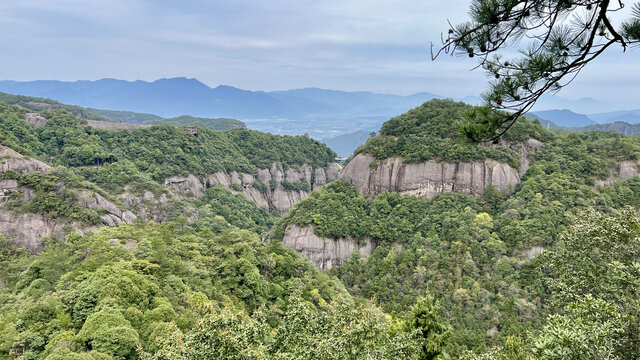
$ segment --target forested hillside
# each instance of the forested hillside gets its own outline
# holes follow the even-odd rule
[[[273,222],[274,214],[284,212],[313,189],[338,176],[330,171],[335,154],[323,144],[303,136],[279,136],[243,129],[224,132],[198,127],[196,133],[166,125],[141,128],[134,130],[104,130],[88,126],[85,121],[65,111],[47,111],[37,115],[46,121],[40,126],[25,121],[29,111],[16,106],[0,104],[0,140],[4,146],[16,151],[4,150],[2,182],[4,209],[24,214],[18,217],[10,215],[0,225],[10,240],[37,249],[39,240],[44,236],[63,237],[63,224],[84,232],[97,225],[117,225],[138,220],[167,222],[182,217],[192,220],[225,213],[229,222],[252,223],[255,231],[264,232]],[[207,206],[206,199],[217,199],[226,206]],[[43,167],[34,173],[33,161],[44,161]],[[241,194],[242,199],[229,193]],[[242,209],[249,209],[245,216]],[[56,222],[46,222],[55,218]]]
[[[478,109],[454,101],[433,100],[384,124],[378,136],[369,139],[354,155],[373,158],[367,173],[391,160],[408,165],[481,163],[488,168],[511,167],[517,183],[498,189],[483,178],[483,191],[463,193],[456,189],[414,196],[402,191],[362,193],[351,178],[329,182],[335,152],[306,136],[284,137],[243,129],[216,131],[199,126],[196,133],[166,125],[130,130],[97,130],[67,111],[43,111],[46,122],[42,127],[25,122],[26,109],[0,103],[0,359],[271,359],[636,359],[640,354],[639,338],[640,294],[640,177],[640,139],[611,132],[562,133],[546,130],[537,122],[521,120],[496,144],[469,144],[454,130],[457,119]],[[352,252],[324,273],[299,254],[330,257],[345,249],[364,249]],[[258,193],[299,195],[290,212],[277,211],[278,202],[260,204]],[[32,247],[15,236],[33,236],[38,226],[46,229]],[[295,247],[282,240],[295,238]],[[311,245],[310,233],[320,241]],[[293,229],[308,229],[293,236]]]
[[[610,351],[623,358],[637,357],[637,330],[633,321],[640,310],[634,298],[638,288],[638,268],[632,254],[638,254],[638,218],[635,211],[640,205],[640,180],[637,176],[640,140],[609,132],[592,132],[565,134],[549,132],[536,123],[522,120],[506,134],[503,149],[456,142],[455,119],[471,107],[461,104],[434,100],[384,124],[378,137],[370,140],[355,153],[372,154],[378,160],[397,155],[409,163],[436,159],[443,161],[470,161],[488,157],[509,162],[522,161],[507,142],[524,141],[530,137],[542,140],[544,146],[528,155],[528,168],[517,185],[506,193],[496,191],[490,184],[481,197],[457,193],[444,193],[430,199],[416,196],[399,196],[396,192],[364,197],[349,182],[335,182],[317,191],[299,203],[276,223],[271,235],[276,239],[291,236],[296,227],[311,227],[316,235],[327,240],[352,239],[363,246],[365,239],[372,239],[376,249],[367,258],[353,253],[346,265],[333,267],[330,272],[341,280],[353,295],[374,300],[386,313],[403,314],[426,293],[442,303],[442,315],[451,326],[451,338],[446,353],[459,358],[469,349],[481,353],[498,345],[487,358],[523,358],[508,355],[516,345],[523,356],[533,350],[537,358],[555,358],[546,351],[573,351],[587,341],[576,338],[580,332],[603,326],[600,342],[618,332],[620,344],[602,347],[597,351]],[[591,316],[582,329],[571,325],[571,318]],[[564,335],[576,343],[559,345]],[[605,291],[607,280],[618,290]],[[597,257],[588,258],[593,251],[599,252]],[[613,224],[619,228],[606,231]],[[617,265],[621,272],[615,275]]]

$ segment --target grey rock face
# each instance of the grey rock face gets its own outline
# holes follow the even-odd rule
[[[610,186],[614,185],[617,181],[627,179],[632,177],[640,175],[639,167],[637,162],[628,160],[630,161],[621,161],[616,167],[610,170],[610,174],[608,178],[603,180],[596,180],[596,186]]]
[[[26,113],[25,116],[24,120],[29,123],[39,127],[44,127],[47,121],[47,119],[39,114],[40,113]]]
[[[166,179],[164,185],[177,195],[187,198],[188,197],[201,197],[206,187],[201,180],[197,177],[191,174],[187,176],[174,176]]]
[[[115,205],[100,195],[86,191],[81,191],[78,195],[78,205],[89,209],[104,210],[108,213],[101,215],[101,218],[104,224],[108,226],[117,226],[125,224],[132,224],[137,218],[135,214],[128,210],[122,211]]]
[[[257,174],[239,173],[233,170],[231,173],[217,172],[204,177],[197,177],[193,175],[183,176],[174,176],[165,180],[165,186],[169,188],[171,192],[179,197],[199,197],[203,195],[207,188],[213,185],[219,185],[237,194],[241,194],[246,198],[267,210],[274,209],[280,214],[284,214],[297,202],[308,196],[309,192],[301,190],[286,190],[282,184],[283,181],[293,182],[305,181],[311,190],[317,189],[330,181],[336,180],[341,169],[340,165],[333,163],[326,169],[322,168],[313,169],[310,165],[304,165],[297,169],[291,168],[283,170],[281,165],[274,163],[269,169],[258,169]],[[265,185],[266,190],[259,189],[255,186],[258,181]],[[242,186],[242,191],[238,191],[232,187],[232,183]],[[271,183],[275,183],[275,188],[271,189]]]
[[[4,146],[0,145],[0,172],[11,170],[15,171],[20,174],[36,172],[46,173],[50,166],[43,162],[33,159],[28,159],[16,152]]]
[[[9,242],[28,249],[33,252],[40,250],[42,237],[52,237],[58,239],[64,239],[64,229],[76,231],[80,233],[97,230],[100,226],[94,226],[88,227],[82,224],[71,223],[58,219],[48,219],[39,214],[21,213],[16,213],[5,208],[6,197],[9,193],[17,191],[22,193],[22,201],[29,202],[35,195],[32,189],[20,186],[15,179],[0,180],[0,233],[7,237]],[[100,195],[85,190],[78,193],[77,205],[90,209],[103,210],[104,214],[101,215],[102,225],[113,226],[133,223],[137,216],[128,210],[123,211],[115,205]],[[29,159],[6,147],[0,146],[0,172],[12,170],[22,174],[37,172],[46,173],[49,168],[47,164],[37,160]]]
[[[335,239],[326,239],[319,237],[313,233],[313,226],[306,227],[302,228],[292,224],[287,227],[283,240],[284,246],[294,250],[304,257],[309,259],[321,270],[328,270],[333,267],[345,264],[353,252],[357,252],[362,256],[370,256],[376,247],[370,238],[364,239],[363,244],[359,245],[355,240],[347,238]]]
[[[396,191],[402,195],[415,195],[429,198],[444,192],[461,192],[476,195],[482,195],[486,187],[490,182],[498,191],[506,191],[521,180],[518,172],[506,164],[490,160],[486,160],[482,162],[462,162],[450,163],[430,161],[406,164],[399,157],[392,157],[380,162],[372,170],[371,165],[375,160],[373,156],[364,154],[359,154],[345,167],[340,177],[342,180],[351,182],[359,193],[363,195],[375,195],[386,191],[390,192]]]
[[[41,242],[42,238],[47,237],[61,238],[64,237],[63,229],[64,224],[49,220],[38,214],[20,214],[12,212],[0,207],[0,233],[6,237],[10,243],[14,244],[20,247],[24,247],[35,253],[42,248]]]

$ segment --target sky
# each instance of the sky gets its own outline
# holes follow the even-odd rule
[[[440,45],[441,33],[448,31],[448,21],[455,24],[467,19],[469,0],[181,0],[2,0],[0,4],[0,80],[95,80],[103,78],[150,81],[166,77],[194,77],[212,87],[223,84],[250,90],[281,90],[309,87],[354,91],[368,91],[406,95],[422,91],[450,97],[478,96],[486,87],[488,77],[480,70],[471,71],[477,62],[465,57],[440,56],[435,62],[430,58],[430,44]],[[628,50],[624,55],[619,47],[610,50],[581,73],[577,80],[557,95],[571,99],[594,98],[618,108],[640,108],[640,50]]]

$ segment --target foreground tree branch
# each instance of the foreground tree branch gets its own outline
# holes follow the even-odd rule
[[[485,103],[485,109],[477,109],[466,115],[459,125],[459,130],[473,141],[496,141],[547,92],[554,92],[569,84],[585,66],[613,45],[620,45],[623,52],[629,47],[640,44],[640,4],[634,4],[631,18],[616,29],[610,19],[611,13],[623,9],[623,1],[599,0],[471,0],[471,21],[451,26],[439,49],[432,49],[432,60],[443,54],[461,54],[479,59],[479,64],[493,79],[489,84],[489,88],[482,96]],[[504,61],[501,52],[504,48],[520,43],[520,57]]]

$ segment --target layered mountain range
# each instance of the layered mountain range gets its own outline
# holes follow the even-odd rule
[[[180,78],[169,78],[151,82],[108,79],[69,82],[44,80],[23,82],[11,81],[0,81],[0,91],[16,94],[50,98],[61,102],[79,105],[124,122],[149,122],[158,116],[172,118],[187,114],[192,116],[210,118],[230,118],[242,120],[251,128],[272,133],[297,135],[307,133],[315,138],[322,139],[358,131],[375,132],[385,120],[405,112],[431,99],[444,97],[434,93],[424,92],[403,96],[362,91],[356,92],[309,88],[281,91],[250,91],[224,85],[209,87],[196,79]],[[574,111],[592,113],[609,107],[592,99],[569,100],[556,96],[544,96],[536,106],[536,110],[568,108]],[[479,104],[481,99],[472,95],[458,99],[471,104]],[[578,126],[560,121],[557,116],[552,118],[560,126]],[[106,109],[125,112],[120,114],[97,109]],[[578,125],[589,125],[581,121]],[[349,149],[353,150],[353,145],[348,145]],[[133,117],[131,112],[139,113]]]

